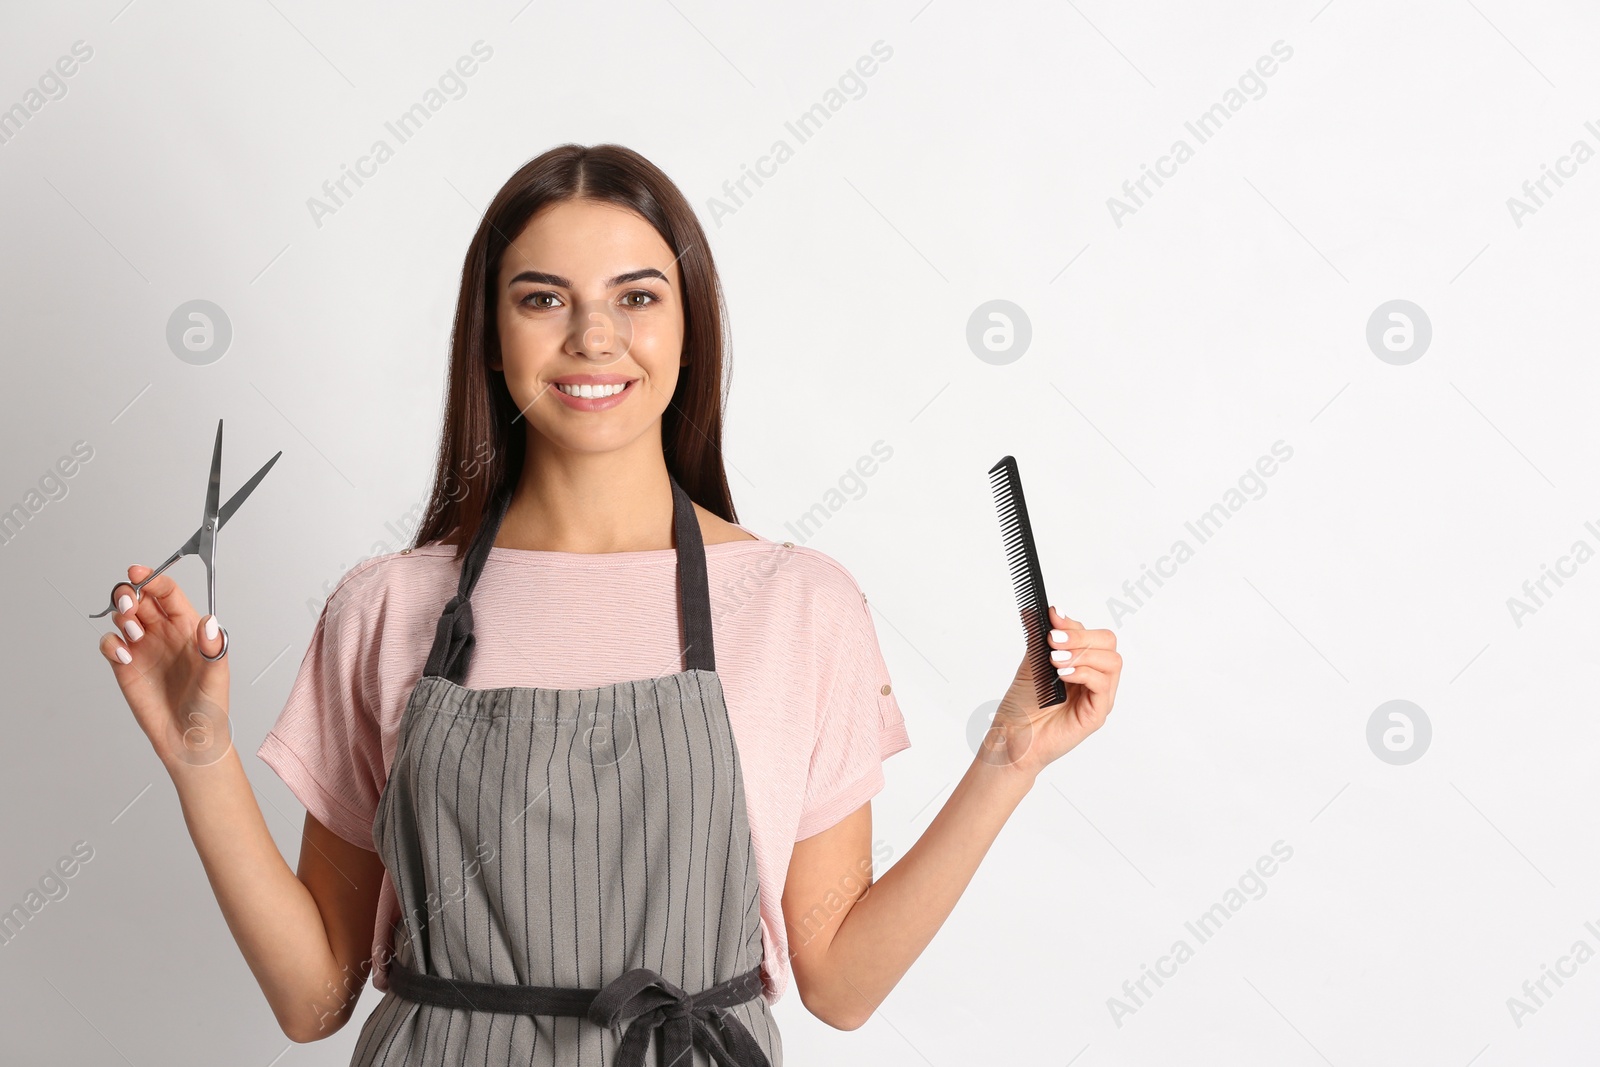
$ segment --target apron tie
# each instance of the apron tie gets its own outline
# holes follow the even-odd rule
[[[599,991],[588,1010],[588,1019],[596,1024],[614,1030],[626,1023],[626,1031],[616,1054],[616,1067],[644,1067],[644,1056],[653,1032],[660,1030],[664,1063],[684,1066],[692,1062],[691,1050],[696,1047],[708,1053],[719,1067],[770,1067],[770,1061],[740,1020],[724,1009],[748,999],[737,991],[750,978],[748,974],[693,996],[649,968],[635,968],[618,977]]]
[[[760,966],[698,993],[689,994],[652,969],[635,967],[600,989],[549,987],[486,983],[419,972],[397,955],[388,966],[389,991],[403,999],[469,1011],[580,1017],[613,1031],[626,1027],[614,1059],[615,1067],[645,1067],[645,1055],[653,1033],[659,1032],[664,1063],[676,1067],[689,1067],[693,1048],[707,1052],[719,1067],[772,1067],[769,1058],[740,1020],[726,1009],[761,997],[762,985]]]

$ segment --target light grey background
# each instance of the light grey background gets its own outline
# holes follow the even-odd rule
[[[1091,626],[1113,625],[1113,599],[1183,538],[1195,553],[1116,624],[1126,675],[1109,725],[1046,772],[1004,831],[945,927],[867,1026],[844,1034],[811,1019],[792,988],[777,1008],[790,1064],[1575,1064],[1600,1048],[1600,963],[1590,959],[1519,1019],[1507,1004],[1582,941],[1600,950],[1595,642],[1600,563],[1582,565],[1518,624],[1507,603],[1581,540],[1600,548],[1592,318],[1600,161],[1586,162],[1519,224],[1507,201],[1582,140],[1600,149],[1596,17],[1587,5],[1471,0],[1117,4],[821,3],[778,8],[672,0],[614,4],[111,3],[7,6],[0,42],[0,108],[13,105],[79,40],[94,53],[0,150],[0,303],[6,383],[0,507],[18,503],[79,439],[94,455],[1,551],[6,733],[0,789],[0,908],[19,903],[79,840],[95,855],[0,953],[1,1059],[26,1064],[345,1064],[360,1024],[309,1047],[283,1038],[220,917],[170,787],[96,653],[97,611],[126,564],[162,560],[195,526],[214,420],[226,418],[225,491],[280,447],[285,456],[221,539],[219,614],[232,632],[235,732],[271,828],[293,864],[303,811],[253,751],[281,708],[327,587],[362,557],[401,546],[391,530],[427,489],[461,257],[484,204],[521,163],[561,141],[626,143],[671,174],[703,217],[727,288],[736,348],[725,454],[741,522],[779,540],[881,440],[894,452],[805,542],[843,562],[866,590],[914,747],[888,762],[873,833],[897,860],[928,825],[970,759],[969,720],[1008,683],[1022,648],[985,471],[1007,452],[1020,460],[1052,598]],[[315,224],[307,205],[480,39],[494,54],[339,211]],[[206,367],[176,359],[164,339],[169,315],[195,298],[216,302],[232,322],[232,347]],[[1433,336],[1421,359],[1394,366],[1367,347],[1368,317],[1391,299],[1422,307]],[[1413,701],[1432,727],[1422,758],[1395,766],[1368,748],[1368,719],[1387,700]],[[1032,333],[1022,358],[998,366],[967,346],[969,317],[991,299],[1021,307]],[[1293,53],[1204,145],[1185,130],[1281,40]],[[1281,840],[1292,856],[1203,945],[1187,928]],[[893,52],[803,145],[786,129],[880,40]],[[1293,452],[1203,545],[1187,529],[1281,440]],[[1118,226],[1106,202],[1182,137],[1195,154]],[[795,153],[718,225],[710,200],[783,138]],[[1108,1002],[1183,938],[1195,953],[1120,1020]],[[191,559],[176,574],[197,595],[204,571]]]

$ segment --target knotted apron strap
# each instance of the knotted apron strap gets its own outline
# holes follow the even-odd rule
[[[397,956],[390,964],[389,988],[395,995],[408,1000],[464,1010],[495,1013],[578,1017],[612,1030],[625,1029],[614,1059],[616,1067],[643,1067],[652,1034],[658,1034],[665,1063],[689,1064],[691,1049],[704,1050],[719,1067],[772,1067],[769,1058],[741,1020],[727,1009],[762,996],[760,966],[692,996],[650,968],[628,970],[601,989],[508,985],[449,979],[417,972]]]
[[[719,1067],[770,1067],[770,1060],[740,1020],[725,1009],[758,997],[761,991],[759,967],[692,996],[650,968],[637,968],[626,972],[597,992],[586,1013],[589,1021],[614,1030],[621,1025],[627,1027],[616,1054],[616,1067],[644,1067],[644,1058],[652,1033],[660,1032],[664,1061],[673,1064],[692,1063],[691,1049],[705,1050]]]
[[[463,683],[470,661],[474,643],[471,593],[483,569],[513,495],[519,473],[514,467],[508,474],[505,483],[490,501],[482,521],[463,560],[456,595],[447,603],[438,620],[435,638],[422,675],[443,677],[459,685]]]

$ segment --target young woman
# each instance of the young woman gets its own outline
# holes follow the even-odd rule
[[[650,1047],[682,1067],[782,1067],[782,1043],[770,1009],[792,978],[807,1009],[836,1028],[855,1029],[874,1012],[945,921],[1000,828],[1044,768],[1104,723],[1122,668],[1113,636],[1052,611],[1054,658],[1069,685],[1066,703],[1039,708],[1024,658],[979,754],[919,841],[874,882],[870,798],[883,786],[882,759],[910,745],[862,592],[847,571],[823,552],[761,537],[736,522],[721,459],[723,328],[720,287],[704,234],[679,190],[642,156],[621,147],[563,145],[529,162],[496,195],[468,249],[456,313],[446,413],[429,509],[412,547],[352,567],[327,601],[282,714],[258,750],[307,808],[298,874],[289,870],[268,832],[227,727],[229,665],[214,618],[201,619],[169,575],[149,583],[140,602],[125,598],[100,649],[175,786],[192,836],[224,915],[285,1034],[302,1043],[331,1035],[349,1019],[370,970],[384,996],[362,1027],[354,1064],[642,1064]]]

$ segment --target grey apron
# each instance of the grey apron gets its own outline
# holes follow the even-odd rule
[[[685,669],[678,673],[584,689],[462,687],[473,647],[471,595],[510,501],[509,487],[497,494],[462,564],[458,593],[443,610],[427,664],[403,711],[394,761],[375,813],[374,842],[392,879],[401,909],[386,993],[360,1032],[352,1067],[450,1064],[642,1067],[653,1045],[662,1064],[677,1067],[782,1067],[782,1041],[762,990],[758,876],[738,756],[714,659],[709,592],[703,540],[688,494],[671,479]],[[570,655],[583,655],[582,634],[574,634]]]

